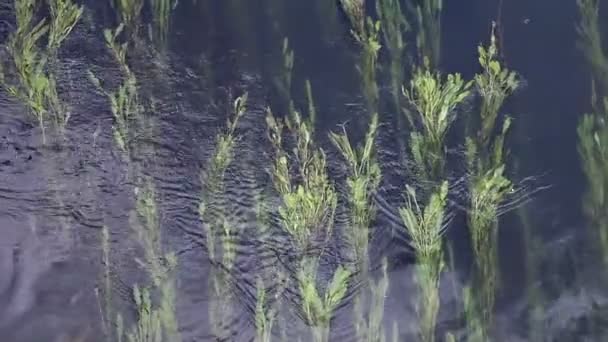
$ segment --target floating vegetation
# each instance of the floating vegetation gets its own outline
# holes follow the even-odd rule
[[[49,58],[54,57],[61,44],[65,40],[80,17],[83,9],[78,7],[68,0],[59,0],[51,1],[51,22],[49,26],[45,18],[37,22],[34,17],[37,6],[36,0],[16,0],[15,5],[17,28],[9,37],[7,47],[12,65],[7,69],[4,65],[0,65],[0,82],[10,95],[18,99],[26,105],[35,118],[42,131],[42,141],[46,142],[46,132],[47,120],[51,119],[57,129],[64,130],[70,118],[70,113],[60,99],[57,92],[55,75],[50,71]],[[48,43],[46,48],[42,48],[40,42],[46,34]]]
[[[426,342],[434,341],[437,316],[440,304],[439,287],[440,276],[444,265],[442,245],[442,236],[445,230],[449,216],[445,214],[448,188],[448,183],[444,181],[430,197],[425,207],[421,207],[414,189],[408,185],[406,189],[406,205],[400,209],[400,215],[408,233],[411,238],[411,245],[415,252],[417,260],[415,276],[420,292],[420,301],[417,306],[420,319],[420,340]]]
[[[410,135],[410,149],[415,165],[415,174],[423,181],[439,181],[443,176],[445,161],[445,152],[444,139],[449,128],[454,121],[456,116],[454,110],[457,105],[464,101],[470,92],[471,82],[465,82],[459,74],[449,74],[446,79],[438,72],[433,72],[428,69],[428,65],[424,68],[416,71],[408,89],[404,88],[403,93],[415,111],[414,121],[415,129]]]
[[[376,211],[372,196],[377,190],[382,175],[375,154],[374,142],[377,134],[378,124],[378,115],[374,114],[372,118],[363,144],[354,148],[351,143],[345,130],[342,134],[330,133],[331,140],[346,160],[349,166],[350,172],[347,182],[349,191],[348,198],[351,213],[349,228],[344,232],[346,241],[350,244],[350,252],[357,265],[357,271],[366,277],[369,267],[368,248],[371,224]]]
[[[348,283],[351,273],[347,270],[340,266],[335,270],[332,281],[328,284],[323,296],[318,292],[316,277],[318,260],[314,259],[306,259],[302,261],[298,275],[298,282],[300,294],[302,298],[302,310],[307,323],[312,327],[312,341],[317,342],[329,342],[330,322],[335,310],[344,297],[348,287]]]
[[[137,127],[143,111],[143,107],[139,102],[137,79],[135,75],[130,69],[126,60],[127,43],[119,44],[118,39],[124,28],[124,24],[120,24],[115,30],[108,29],[104,30],[104,36],[108,47],[112,52],[122,71],[124,79],[115,91],[109,91],[102,85],[101,80],[90,71],[88,74],[91,81],[99,90],[105,94],[110,101],[112,114],[114,119],[113,130],[113,135],[116,143],[123,152],[129,152],[138,132],[133,126]]]

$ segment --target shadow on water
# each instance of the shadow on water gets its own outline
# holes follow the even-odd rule
[[[257,241],[256,195],[271,188],[272,151],[265,123],[267,105],[281,116],[287,111],[274,86],[284,36],[296,53],[292,94],[298,109],[306,106],[304,81],[310,79],[318,114],[318,143],[327,151],[329,168],[341,194],[346,193],[344,164],[325,134],[346,121],[350,128],[368,117],[355,66],[358,51],[343,12],[320,1],[246,0],[180,0],[172,15],[168,49],[161,56],[145,40],[131,58],[144,98],[154,104],[149,111],[154,134],[141,140],[145,152],[134,157],[156,184],[164,243],[178,255],[177,290],[177,313],[182,341],[215,341],[208,325],[208,279],[211,269],[199,212],[202,170],[212,155],[216,136],[224,126],[234,96],[249,92],[248,110],[237,130],[239,136],[233,165],[228,168],[222,206],[230,211],[231,221],[239,231],[236,265],[230,275],[239,313],[230,325],[232,341],[252,341],[255,333],[256,278],[278,255],[290,259],[280,233],[267,241]],[[86,77],[88,69],[117,84],[120,72],[103,44],[101,29],[116,24],[111,8],[101,1],[86,1],[85,16],[61,49],[59,68],[59,93],[68,102],[74,117],[68,126],[64,144],[42,145],[37,127],[30,122],[22,105],[0,92],[0,335],[4,341],[103,341],[99,300],[95,293],[102,287],[101,229],[108,226],[114,261],[111,266],[114,307],[121,308],[128,322],[135,319],[130,287],[147,280],[135,259],[140,251],[128,222],[135,207],[132,193],[136,185],[112,138],[112,116],[108,104]],[[605,293],[587,281],[602,265],[588,262],[591,252],[580,207],[584,183],[577,152],[576,124],[588,107],[588,77],[580,53],[575,49],[577,13],[574,1],[504,1],[501,17],[496,18],[499,1],[466,0],[445,2],[442,71],[462,73],[469,80],[478,70],[476,45],[488,39],[491,20],[500,20],[504,62],[525,79],[525,88],[517,92],[503,111],[512,115],[516,124],[510,140],[513,179],[522,182],[527,199],[501,216],[500,243],[501,277],[494,335],[497,341],[527,341],[531,306],[527,291],[530,283],[546,292],[543,318],[535,324],[543,325],[547,341],[561,341],[560,333],[585,336],[585,320],[594,308],[608,304]],[[400,155],[395,136],[406,133],[389,123],[396,113],[383,113],[377,144],[383,179],[374,199],[379,211],[371,233],[370,256],[374,275],[379,275],[382,257],[388,257],[390,282],[385,309],[385,329],[390,332],[393,320],[399,320],[402,341],[416,339],[416,284],[412,281],[415,259],[397,209],[404,203],[403,188],[409,180],[404,157]],[[447,236],[454,251],[453,268],[443,272],[440,291],[442,303],[438,321],[438,337],[450,330],[465,340],[461,292],[473,264],[460,194],[465,177],[462,165],[455,165],[451,181],[455,193],[450,209],[456,213]],[[352,323],[352,300],[358,284],[350,290],[332,322],[331,341],[356,341]],[[531,246],[525,242],[525,225],[532,228],[540,255],[539,276],[531,280],[523,276]],[[327,281],[343,257],[339,251],[342,241],[338,238],[323,258],[319,278]],[[14,23],[12,8],[0,5],[0,38],[6,40]],[[307,329],[300,312],[295,309],[286,311],[290,334]],[[279,197],[269,199],[270,225],[279,226]],[[336,231],[344,230],[349,216],[342,202],[336,216]],[[286,302],[298,302],[296,288],[285,291]],[[388,97],[389,84],[379,84],[381,94]],[[529,219],[522,225],[520,207]],[[255,255],[263,243],[267,254]]]

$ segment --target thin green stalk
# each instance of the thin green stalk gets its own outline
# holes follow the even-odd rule
[[[144,4],[144,0],[110,0],[112,5],[116,9],[118,18],[120,22],[124,24],[126,28],[126,33],[132,38],[136,36],[139,30],[139,26],[141,21],[141,14]]]
[[[429,63],[432,68],[438,68],[440,64],[441,54],[441,39],[442,31],[441,19],[443,7],[443,0],[420,0],[413,11],[415,15],[417,28],[416,44],[420,55],[420,61],[428,59]]]
[[[415,276],[420,290],[420,301],[418,305],[418,312],[420,320],[420,337],[422,341],[427,342],[435,341],[435,332],[437,316],[440,304],[439,287],[440,276],[444,266],[442,246],[442,236],[444,232],[447,219],[445,211],[448,188],[448,182],[443,182],[439,188],[430,196],[426,206],[421,207],[417,198],[415,190],[408,185],[406,189],[406,205],[399,210],[402,220],[411,239],[412,246],[416,254],[417,260]]]
[[[605,48],[602,43],[603,39],[599,22],[600,0],[577,0],[577,4],[580,14],[580,22],[576,28],[579,38],[577,44],[593,71],[594,79],[596,79],[601,86],[601,90],[604,94],[608,94],[608,56],[606,55]]]
[[[355,329],[356,331],[357,341],[364,342],[382,342],[386,341],[386,336],[383,323],[385,304],[388,288],[388,284],[389,280],[387,271],[388,267],[388,262],[385,257],[382,262],[382,274],[380,279],[376,280],[370,279],[370,287],[371,293],[369,306],[370,308],[368,316],[365,316],[364,311],[366,296],[362,295],[356,296],[354,300]],[[394,336],[398,333],[393,332]]]
[[[79,20],[83,13],[84,7],[76,5],[70,0],[49,0],[51,18],[49,34],[47,43],[48,47],[49,55],[54,56],[64,40],[67,38]]]
[[[153,30],[153,36],[158,46],[164,47],[167,43],[170,22],[171,16],[171,12],[177,4],[177,0],[150,0],[150,2],[152,9],[154,25]]]

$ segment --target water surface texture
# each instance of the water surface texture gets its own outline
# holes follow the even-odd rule
[[[125,76],[105,43],[102,29],[117,27],[119,18],[111,1],[83,1],[83,14],[52,62],[59,95],[72,115],[61,137],[49,125],[44,144],[40,128],[26,106],[3,87],[0,91],[0,342],[119,341],[117,319],[119,313],[127,333],[142,320],[132,288],[150,288],[153,309],[168,297],[154,282],[144,260],[150,248],[138,232],[138,197],[148,185],[153,185],[159,235],[152,239],[164,254],[155,257],[164,268],[168,262],[164,253],[173,253],[177,262],[167,276],[174,288],[172,302],[178,333],[132,340],[136,342],[273,341],[315,341],[301,305],[301,291],[297,282],[303,255],[292,246],[280,220],[281,196],[274,190],[272,174],[275,152],[269,140],[266,118],[269,106],[277,118],[286,116],[288,105],[277,85],[283,61],[281,49],[285,37],[294,53],[291,99],[304,113],[308,107],[305,82],[310,81],[316,112],[314,142],[326,152],[328,176],[339,196],[332,231],[322,249],[305,252],[319,257],[316,278],[317,290],[323,295],[337,268],[347,262],[343,232],[350,226],[347,184],[348,165],[327,136],[329,132],[340,132],[344,124],[353,142],[363,140],[371,114],[361,90],[361,78],[356,67],[361,49],[351,34],[349,20],[336,0],[170,0],[168,30],[164,42],[155,35],[154,2],[146,0],[126,60],[136,78],[145,126],[138,134],[136,146],[127,154],[116,145],[110,100],[90,81],[90,71],[114,90]],[[599,341],[607,338],[608,280],[595,225],[584,212],[588,182],[579,157],[577,127],[584,113],[592,111],[591,68],[577,46],[579,13],[575,0],[444,0],[442,14],[441,57],[437,69],[444,73],[459,73],[469,81],[480,71],[476,47],[489,44],[493,21],[497,22],[501,64],[518,73],[521,85],[500,110],[499,116],[514,118],[507,140],[506,173],[518,189],[502,203],[498,226],[498,280],[488,340],[497,341]],[[417,257],[398,211],[405,203],[405,185],[413,182],[408,151],[402,144],[410,137],[401,112],[392,102],[389,53],[384,45],[378,52],[379,126],[375,147],[382,175],[378,190],[371,195],[377,211],[369,229],[369,279],[351,275],[346,292],[332,313],[328,341],[418,341],[420,291],[415,281]],[[450,184],[447,209],[451,215],[444,237],[445,262],[438,287],[441,301],[435,329],[436,340],[477,341],[468,327],[463,292],[473,277],[475,265],[467,225],[467,171],[464,157],[465,118],[476,108],[476,91],[456,109],[457,117],[446,138],[448,153],[446,179]],[[229,225],[235,259],[230,267],[210,256],[213,249],[206,234],[212,224],[201,218],[200,205],[208,190],[203,183],[217,147],[217,135],[226,131],[236,97],[248,93],[246,109],[235,129],[234,157],[224,173],[222,190],[209,207]],[[365,292],[360,317],[367,317],[374,304],[369,291],[383,276],[383,259],[387,264],[387,286],[380,324],[384,338],[360,339],[355,328],[357,300]],[[267,293],[278,305],[271,341],[256,340],[259,279],[267,285]],[[13,0],[0,2],[0,57],[10,65],[7,44],[17,25]],[[403,81],[409,84],[416,55],[415,31],[404,34],[407,57],[403,59]],[[50,15],[45,1],[36,1],[38,19]],[[367,15],[377,18],[375,1],[366,1]],[[221,299],[213,288],[213,276],[221,278]],[[608,2],[600,0],[600,19],[608,13]],[[402,11],[423,1],[403,0]],[[608,42],[608,26],[600,20],[604,42]],[[224,317],[210,309],[218,306],[231,312]]]

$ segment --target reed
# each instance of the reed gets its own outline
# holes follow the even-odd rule
[[[410,151],[415,164],[415,175],[423,181],[439,181],[443,176],[445,161],[445,148],[444,139],[449,128],[456,118],[454,110],[458,104],[462,103],[469,94],[472,82],[465,82],[459,74],[451,74],[444,78],[439,72],[432,72],[427,64],[425,68],[416,71],[410,83],[409,89],[403,88],[404,95],[415,112],[414,119],[415,126],[414,130],[410,135]]]
[[[420,301],[417,306],[420,320],[420,340],[426,342],[435,341],[435,332],[437,316],[440,304],[439,286],[440,278],[444,265],[442,245],[442,236],[445,231],[449,217],[445,212],[447,199],[448,183],[444,181],[430,196],[426,205],[422,208],[417,198],[416,191],[410,186],[406,186],[406,205],[399,210],[401,218],[411,239],[411,244],[415,252],[417,260],[415,276],[420,290]]]
[[[369,268],[368,249],[371,223],[375,215],[376,210],[372,195],[376,192],[380,182],[381,176],[380,168],[376,158],[374,144],[378,127],[378,115],[374,114],[372,118],[363,144],[353,147],[345,130],[340,134],[330,132],[330,139],[340,152],[348,164],[350,173],[347,180],[348,191],[348,200],[350,207],[350,222],[349,227],[345,233],[345,240],[349,242],[350,248],[350,254],[357,265],[356,269],[365,280]]]
[[[324,295],[318,292],[316,279],[318,260],[314,259],[304,259],[300,267],[298,274],[298,280],[299,290],[302,302],[302,310],[307,323],[312,327],[312,341],[317,342],[329,342],[330,325],[331,319],[335,310],[344,297],[347,291],[349,278],[351,273],[340,265],[335,271],[332,280],[327,286]]]

